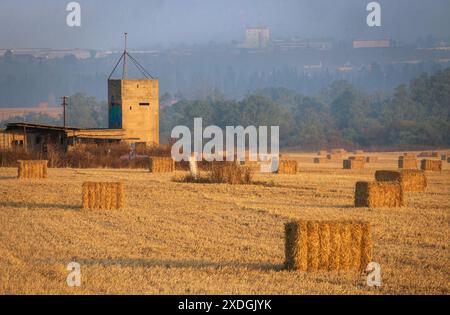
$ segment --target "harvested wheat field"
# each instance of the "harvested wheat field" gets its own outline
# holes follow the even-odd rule
[[[187,172],[178,171],[172,174],[149,173],[148,169],[134,170],[48,169],[48,179],[17,179],[17,168],[0,168],[0,294],[314,294],[449,294],[450,264],[449,238],[450,234],[450,166],[445,164],[442,171],[427,174],[428,186],[426,192],[405,192],[405,207],[395,208],[354,208],[355,185],[359,181],[373,181],[376,170],[397,170],[399,152],[373,154],[380,159],[367,165],[365,169],[342,170],[342,161],[314,164],[315,153],[301,153],[289,152],[289,160],[298,160],[298,173],[294,175],[256,174],[253,179],[254,184],[240,185],[185,183],[175,179],[185,176]],[[381,265],[382,285],[378,289],[366,286],[366,274],[356,271],[290,271],[285,269],[285,224],[298,220],[315,221],[366,222],[371,226],[372,260]],[[82,182],[123,182],[124,188],[124,208],[119,210],[82,210]],[[71,288],[66,283],[66,267],[71,261],[81,264],[81,286]]]

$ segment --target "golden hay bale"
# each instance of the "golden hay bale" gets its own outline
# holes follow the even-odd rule
[[[119,182],[84,182],[82,186],[82,209],[96,209],[103,210],[122,209],[124,206],[124,188],[123,183]]]
[[[450,154],[442,154],[441,156],[441,160],[445,162],[446,161],[450,158]]]
[[[396,182],[357,182],[355,190],[355,207],[366,207],[370,208],[383,207],[400,207],[404,205],[404,196],[402,187],[400,183]]]
[[[346,154],[346,150],[342,148],[334,148],[336,149],[332,149],[331,152],[332,153]]]
[[[398,162],[398,168],[407,169],[417,169],[418,167],[417,159],[414,157],[404,156],[400,156]]]
[[[447,158],[447,163],[450,163],[450,157]]]
[[[354,152],[354,155],[360,155],[364,154],[364,150],[354,150],[353,154]]]
[[[293,160],[280,160],[279,162],[277,174],[297,174],[298,170],[298,166],[297,161]]]
[[[355,160],[350,159],[348,160],[344,160],[343,163],[343,169],[363,169],[365,164],[364,160],[359,160],[361,159]]]
[[[356,156],[352,156],[347,159],[352,160],[364,161],[367,159],[363,156],[360,155]]]
[[[151,173],[170,173],[175,171],[175,164],[174,160],[170,157],[149,157],[149,169]]]
[[[431,171],[442,171],[442,161],[440,160],[427,160],[425,159],[421,161],[421,168],[422,170]]]
[[[367,265],[371,261],[372,255],[372,244],[370,223],[351,221],[307,221],[301,220],[299,221],[290,222],[285,225],[285,265],[287,269],[302,271],[312,271],[323,270],[327,271],[340,270],[349,270],[364,271]]]
[[[375,179],[380,182],[398,182],[402,185],[403,191],[408,192],[422,192],[426,190],[427,184],[427,179],[424,171],[418,170],[412,170],[392,171],[380,170],[375,172]]]
[[[379,162],[379,158],[375,156],[369,156],[367,157],[366,158],[366,163],[377,163]]]
[[[333,161],[339,161],[343,159],[343,154],[341,153],[335,152],[337,153],[332,153],[327,155],[327,159]]]
[[[252,175],[252,171],[249,167],[241,166],[235,162],[227,162],[215,162],[212,164],[209,181],[213,183],[225,183],[233,185],[246,184],[251,183]]]
[[[417,158],[417,154],[416,153],[407,152],[403,153],[403,155],[404,157]]]
[[[23,179],[40,179],[48,177],[48,160],[18,160],[18,178]]]
[[[328,153],[328,151],[326,150],[320,150],[317,155],[320,156],[325,156],[325,158]]]
[[[317,164],[321,164],[326,163],[330,160],[326,157],[315,157],[314,159],[314,163]]]
[[[436,158],[440,157],[439,156],[439,152],[434,151],[434,152],[431,153],[431,157]]]

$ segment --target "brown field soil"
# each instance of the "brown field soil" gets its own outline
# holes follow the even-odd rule
[[[450,264],[449,238],[450,210],[450,164],[445,163],[442,173],[427,173],[429,184],[426,193],[407,193],[406,207],[391,209],[353,208],[355,182],[362,180],[372,181],[376,169],[396,169],[398,153],[377,153],[380,163],[368,164],[361,170],[342,170],[342,163],[312,164],[315,154],[291,153],[288,158],[299,160],[299,173],[295,175],[257,174],[253,180],[274,184],[260,185],[193,184],[172,180],[187,174],[181,171],[171,174],[153,174],[145,170],[107,170],[49,169],[47,180],[16,180],[17,169],[0,168],[0,294],[276,294],[449,294]],[[284,224],[292,219],[333,220],[367,220],[373,225],[373,260],[381,265],[382,283],[381,288],[369,288],[366,284],[366,275],[352,272],[319,272],[309,273],[284,270]],[[81,190],[83,181],[123,181],[125,185],[125,210],[81,210]],[[73,261],[81,264],[81,287],[68,287],[66,265]]]

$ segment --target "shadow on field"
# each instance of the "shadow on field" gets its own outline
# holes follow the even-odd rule
[[[95,265],[112,266],[117,265],[125,267],[152,267],[175,268],[213,269],[230,268],[241,268],[259,271],[279,271],[284,270],[284,264],[258,263],[227,262],[213,262],[189,260],[182,261],[151,259],[137,259],[120,258],[116,259],[77,259],[76,261],[82,265]]]
[[[42,209],[47,209],[62,210],[66,209],[73,210],[81,210],[81,206],[79,205],[56,204],[48,203],[37,203],[17,202],[0,202],[0,207],[21,208]]]

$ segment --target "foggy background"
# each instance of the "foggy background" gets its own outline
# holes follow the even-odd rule
[[[200,44],[212,41],[220,43],[243,39],[245,27],[262,25],[270,27],[273,37],[331,38],[338,40],[349,40],[357,38],[391,38],[401,43],[414,41],[418,38],[430,35],[438,37],[450,37],[450,0],[379,0],[382,7],[382,27],[369,28],[366,23],[367,12],[366,7],[370,0],[243,0],[236,1],[220,0],[79,0],[82,10],[82,26],[71,28],[66,25],[68,0],[0,0],[0,48],[23,48],[27,47],[52,48],[78,48],[109,49],[120,48],[122,44],[121,34],[125,31],[130,32],[130,48],[145,48],[155,46],[166,47],[179,44]]]

